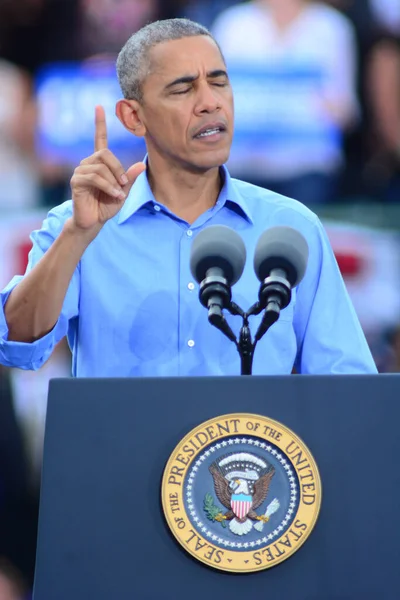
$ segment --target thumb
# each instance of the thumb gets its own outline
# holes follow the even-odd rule
[[[146,170],[146,165],[142,162],[138,162],[131,166],[126,172],[126,174],[128,178],[128,184],[126,184],[123,188],[124,191],[127,195],[129,192],[136,180],[139,175]]]

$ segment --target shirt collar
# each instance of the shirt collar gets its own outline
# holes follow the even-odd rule
[[[139,175],[131,189],[125,202],[118,215],[118,224],[122,224],[141,208],[147,204],[157,204],[150,186],[147,176],[147,172],[145,171]],[[247,202],[239,192],[235,184],[235,180],[232,179],[226,166],[222,166],[221,171],[224,183],[218,199],[219,203],[237,212],[239,211],[246,220],[253,224],[253,219]],[[145,162],[147,165],[147,156]]]
[[[222,166],[221,171],[224,179],[224,183],[220,194],[219,199],[224,205],[238,212],[240,212],[243,217],[252,224],[254,223],[248,203],[244,197],[240,194],[237,183],[234,179],[232,179],[226,166]]]

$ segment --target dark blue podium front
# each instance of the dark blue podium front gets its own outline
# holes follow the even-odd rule
[[[34,600],[167,600],[242,599],[249,596],[274,599],[291,597],[297,600],[398,600],[400,587],[399,546],[400,469],[398,463],[400,452],[400,377],[395,375],[373,376],[320,376],[136,379],[81,379],[53,380],[50,384],[44,455]],[[275,567],[254,574],[240,575],[216,571],[195,560],[178,545],[165,523],[160,500],[160,485],[165,464],[176,445],[192,428],[213,417],[234,412],[262,414],[278,421],[298,435],[310,449],[319,467],[323,490],[323,498],[319,519],[309,539],[291,558]]]

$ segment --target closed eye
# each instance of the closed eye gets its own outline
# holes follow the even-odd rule
[[[186,94],[192,90],[193,88],[191,87],[184,90],[183,90],[172,92],[172,95],[181,95]],[[215,87],[219,87],[222,88],[227,86],[228,84],[228,82],[212,82],[211,85]]]
[[[188,93],[191,89],[192,88],[188,88],[188,89],[180,91],[172,92],[172,95],[179,95]]]

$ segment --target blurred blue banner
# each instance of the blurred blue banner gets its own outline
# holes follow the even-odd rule
[[[76,164],[94,152],[94,114],[96,105],[104,106],[106,113],[110,149],[116,154],[121,161],[128,164],[142,159],[146,151],[144,141],[126,131],[115,115],[115,104],[122,96],[115,70],[115,64],[110,62],[91,61],[80,64],[66,63],[48,65],[39,72],[36,81],[36,93],[38,105],[37,152],[41,158],[58,163]]]
[[[323,109],[321,100],[325,84],[323,73],[313,66],[299,63],[283,69],[270,68],[245,65],[229,69],[235,99],[235,133],[231,159],[232,163],[244,161],[251,172],[253,162],[268,161],[268,157],[274,157],[274,161],[283,159],[285,164],[297,160],[306,152],[309,160],[312,155],[321,159],[325,154],[327,158],[341,147],[341,133]],[[106,109],[110,148],[123,162],[130,163],[142,159],[145,153],[144,141],[127,132],[115,116],[115,105],[121,94],[113,62],[90,61],[82,64],[53,64],[42,69],[36,80],[36,88],[39,111],[37,139],[37,150],[40,157],[56,162],[76,164],[93,152],[94,120],[94,107],[100,103]]]

